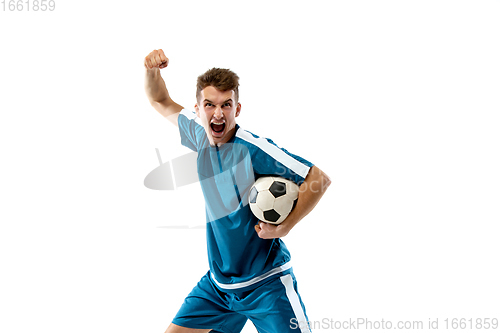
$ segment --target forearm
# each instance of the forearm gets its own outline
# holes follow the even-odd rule
[[[329,186],[331,182],[329,177],[317,167],[313,166],[310,170],[306,178],[299,188],[299,194],[296,206],[292,212],[288,216],[282,224],[289,231],[301,220],[310,213],[320,200]]]
[[[177,126],[178,114],[183,108],[182,106],[174,102],[170,97],[164,81],[160,73],[160,68],[157,67],[151,68],[146,67],[145,82],[145,91],[150,104],[163,116]]]
[[[159,68],[154,68],[150,69],[146,69],[145,78],[145,91],[148,98],[151,103],[155,102],[160,103],[168,103],[172,102],[167,89],[164,81],[161,76]]]
[[[296,206],[283,222],[278,225],[273,225],[261,222],[254,227],[259,236],[260,237],[266,239],[285,237],[293,227],[302,219],[309,214],[320,200],[331,183],[329,177],[318,168],[313,166],[310,170],[305,180],[301,185],[299,189],[299,194]]]

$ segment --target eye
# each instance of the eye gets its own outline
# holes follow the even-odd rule
[[[214,106],[210,103],[206,103],[205,106],[205,107],[209,107]]]
[[[231,105],[228,101],[228,103],[226,103],[222,106],[227,107],[231,107]]]

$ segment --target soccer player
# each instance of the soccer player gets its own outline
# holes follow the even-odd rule
[[[209,269],[186,298],[166,332],[171,333],[211,332],[234,333],[240,332],[249,318],[260,333],[310,332],[304,306],[297,291],[297,285],[290,262],[290,254],[281,238],[287,235],[297,223],[307,215],[319,201],[330,183],[328,176],[312,163],[277,146],[269,139],[261,138],[241,128],[235,121],[241,111],[238,93],[238,76],[230,70],[214,68],[198,77],[194,112],[186,109],[173,101],[160,74],[160,69],[167,67],[169,60],[160,48],[146,56],[144,63],[146,69],[145,84],[146,94],[152,106],[179,129],[182,144],[198,153],[197,162],[198,175],[205,199],[207,224],[206,228]],[[295,208],[281,224],[273,225],[260,221],[251,213],[248,203],[248,191],[255,180],[262,176],[274,176],[285,177],[299,185],[299,195]]]

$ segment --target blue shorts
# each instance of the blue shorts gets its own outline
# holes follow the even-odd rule
[[[233,290],[229,292],[224,292],[218,288],[207,272],[186,298],[176,316],[172,322],[177,325],[189,328],[202,329],[210,329],[215,333],[237,333],[241,331],[248,318],[252,321],[259,333],[276,333],[297,332],[306,333],[310,332],[304,306],[298,293],[296,280],[291,269],[280,276],[272,276],[253,289],[243,291]]]

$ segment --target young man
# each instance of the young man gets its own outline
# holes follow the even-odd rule
[[[238,93],[238,76],[230,70],[215,68],[198,77],[195,112],[189,111],[172,101],[159,70],[168,66],[168,60],[161,49],[151,52],[145,59],[144,64],[146,68],[145,89],[151,105],[161,114],[179,128],[182,144],[198,153],[197,163],[199,177],[206,203],[207,227],[207,244],[210,269],[186,298],[166,333],[213,332],[233,333],[240,332],[247,320],[251,320],[259,332],[275,333],[296,332],[310,332],[304,306],[297,292],[297,287],[290,263],[290,254],[280,237],[286,236],[294,226],[314,208],[330,184],[328,176],[308,161],[276,146],[271,140],[262,138],[244,130],[235,123],[241,111]],[[257,178],[270,175],[280,176],[292,180],[300,186],[298,201],[294,209],[280,225],[273,225],[261,222],[251,213],[248,203],[248,190]]]

